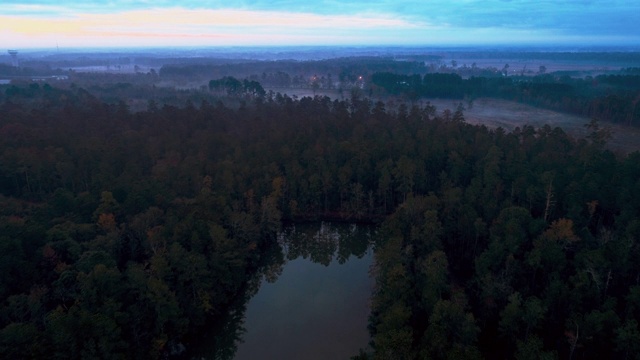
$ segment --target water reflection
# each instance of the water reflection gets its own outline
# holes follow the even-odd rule
[[[247,331],[245,327],[245,316],[248,302],[258,292],[262,281],[275,282],[282,272],[286,260],[282,249],[279,245],[273,247],[262,254],[262,263],[257,272],[249,279],[243,292],[229,308],[226,315],[218,323],[213,323],[198,336],[192,339],[192,343],[188,345],[187,352],[177,358],[205,360],[234,360],[237,350],[238,344],[242,343],[244,335]]]
[[[229,360],[234,359],[237,349],[237,344],[241,342],[246,330],[244,327],[244,318],[246,310],[246,302],[242,304],[237,304],[233,307],[225,320],[218,324],[212,324],[212,328],[208,330],[206,334],[188,349],[192,359]]]
[[[220,324],[215,324],[209,333],[203,336],[200,346],[190,348],[190,358],[224,360],[254,358],[258,357],[269,358],[268,351],[279,351],[280,358],[287,359],[298,355],[321,342],[308,343],[298,333],[319,337],[326,332],[339,333],[341,329],[347,333],[339,335],[346,339],[330,346],[323,345],[348,354],[351,350],[355,355],[359,347],[365,347],[368,341],[366,329],[366,319],[368,315],[368,300],[372,281],[368,276],[368,268],[371,263],[370,245],[373,227],[328,223],[287,226],[278,236],[278,245],[271,251],[263,255],[264,263],[247,285],[246,292],[230,310],[227,319]],[[273,336],[286,338],[288,355],[282,352]],[[347,326],[336,327],[342,320],[352,323]],[[316,320],[337,317],[329,322]],[[305,352],[304,358],[314,358]],[[354,350],[352,342],[358,343]],[[330,355],[317,353],[321,357]]]
[[[305,225],[293,226],[285,229],[278,237],[279,243],[283,249],[288,260],[294,260],[301,257],[323,265],[328,266],[334,258],[341,264],[345,263],[351,255],[360,258],[366,253],[371,240],[371,227],[362,227],[355,224],[347,225],[337,225],[323,222],[318,226]]]

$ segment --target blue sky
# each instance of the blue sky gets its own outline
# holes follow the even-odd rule
[[[94,47],[187,46],[385,45],[640,45],[640,0],[626,1],[569,0],[563,1],[535,0],[341,0],[257,0],[253,1],[187,0],[111,0],[105,1],[57,0],[0,0],[0,47],[12,48]]]

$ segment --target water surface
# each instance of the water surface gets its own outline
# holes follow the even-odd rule
[[[349,225],[336,225],[323,223],[286,229],[280,237],[281,245],[287,259],[278,278],[273,282],[263,281],[257,293],[248,303],[244,323],[245,332],[234,359],[238,360],[259,359],[347,359],[356,354],[360,348],[367,348],[369,340],[367,321],[370,309],[369,304],[373,280],[369,275],[369,269],[372,262],[372,251],[369,246],[371,229]]]

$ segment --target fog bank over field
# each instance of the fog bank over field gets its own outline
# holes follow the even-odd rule
[[[507,45],[505,46],[426,46],[419,47],[413,46],[264,46],[260,47],[240,46],[214,47],[195,47],[183,46],[179,47],[73,48],[56,47],[52,48],[20,49],[20,57],[31,60],[61,61],[84,60],[88,62],[115,60],[122,58],[156,60],[160,59],[192,61],[197,60],[213,62],[220,59],[231,60],[255,60],[266,61],[289,60],[321,60],[334,58],[360,56],[373,57],[392,57],[399,60],[428,60],[441,59],[445,61],[456,60],[462,65],[461,61],[474,60],[479,63],[491,60],[552,60],[573,61],[585,63],[612,62],[622,64],[638,58],[630,55],[640,51],[640,45],[616,46],[538,46]],[[0,62],[10,63],[9,54],[0,53]]]

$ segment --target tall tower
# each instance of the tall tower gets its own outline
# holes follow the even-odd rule
[[[18,51],[16,50],[8,50],[8,52],[11,57],[12,62],[12,66],[17,67],[19,66],[17,55],[18,55]]]

